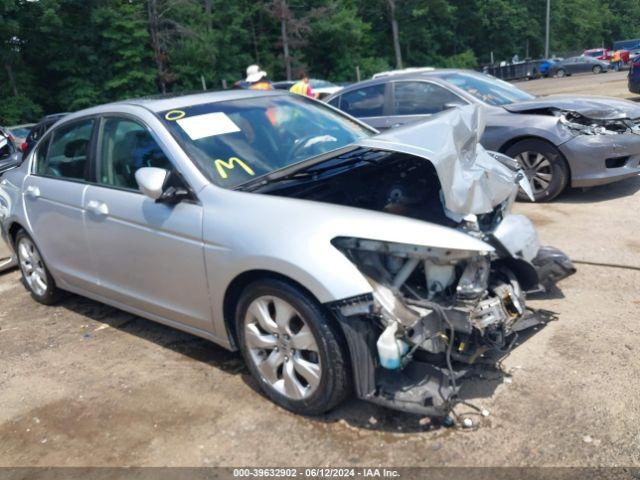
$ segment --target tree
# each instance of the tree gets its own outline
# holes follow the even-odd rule
[[[398,0],[387,0],[388,7],[389,11],[389,17],[391,28],[395,57],[396,69],[403,69],[402,55],[400,43],[397,18],[396,17],[396,9]]]

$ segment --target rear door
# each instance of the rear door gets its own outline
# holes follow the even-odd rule
[[[467,105],[467,101],[445,87],[429,81],[393,81],[391,85],[391,100],[392,108],[388,123],[389,127],[395,127],[425,119],[431,116],[456,106]]]
[[[24,203],[29,223],[34,236],[34,240],[57,281],[85,289],[95,283],[95,276],[91,266],[83,223],[83,200],[90,174],[91,154],[96,122],[95,118],[85,118],[61,125],[44,138],[39,144],[34,154],[31,174],[26,177],[23,186]]]
[[[135,172],[141,167],[154,167],[175,171],[173,164],[149,128],[139,119],[126,115],[109,115],[101,119],[96,162],[96,184],[89,186],[85,198],[87,236],[92,260],[98,275],[100,293],[108,298],[162,318],[208,331],[212,328],[211,313],[204,262],[202,235],[203,207],[195,201],[186,201],[173,205],[156,202],[140,192],[135,177]]]

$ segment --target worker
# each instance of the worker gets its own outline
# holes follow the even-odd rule
[[[616,50],[613,52],[612,61],[613,69],[617,72],[620,68],[621,58],[621,54],[620,50]]]
[[[309,77],[304,71],[299,74],[299,81],[292,86],[289,91],[293,93],[310,97],[317,98],[317,94],[313,92],[309,82]]]
[[[250,65],[246,70],[246,77],[245,81],[248,88],[254,90],[272,90],[271,82],[267,81],[267,73],[261,69],[258,65]]]

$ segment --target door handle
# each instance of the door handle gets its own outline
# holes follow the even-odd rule
[[[92,200],[87,203],[86,208],[89,212],[99,216],[108,216],[109,212],[108,206],[104,203],[96,200]]]
[[[28,186],[25,191],[25,195],[31,198],[35,199],[41,196],[40,189],[36,186]]]

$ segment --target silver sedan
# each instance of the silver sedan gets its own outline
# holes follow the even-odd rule
[[[36,301],[50,305],[70,291],[211,340],[229,349],[239,349],[267,396],[283,407],[304,414],[318,414],[335,406],[354,389],[359,397],[397,409],[430,415],[444,415],[453,405],[464,368],[489,348],[507,352],[519,331],[546,319],[525,305],[524,290],[541,290],[574,271],[570,261],[558,250],[540,246],[530,221],[509,211],[519,186],[529,189],[525,175],[510,158],[487,152],[477,143],[483,123],[477,108],[456,109],[423,123],[380,135],[360,122],[320,102],[284,93],[234,91],[110,104],[70,114],[53,126],[24,159],[5,171],[0,180],[0,223],[3,237],[17,256],[24,283]]]

